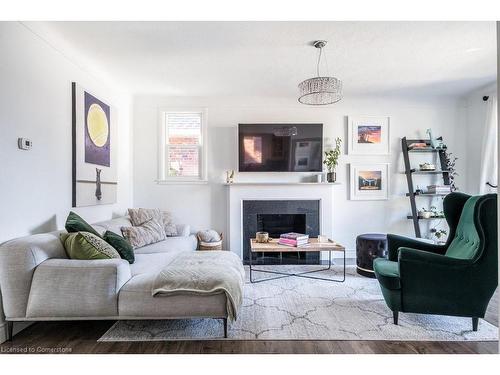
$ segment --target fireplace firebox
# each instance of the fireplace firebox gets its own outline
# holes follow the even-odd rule
[[[244,262],[248,264],[250,253],[250,248],[249,244],[250,238],[254,238],[257,231],[263,231],[268,232],[271,238],[279,238],[280,234],[291,232],[307,233],[311,238],[319,236],[319,224],[320,200],[243,200],[243,248]],[[253,253],[252,263],[256,264],[320,264],[320,256],[319,252],[299,252],[273,253],[266,253],[265,255],[260,253]]]

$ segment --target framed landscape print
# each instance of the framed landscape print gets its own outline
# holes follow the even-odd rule
[[[112,109],[109,105],[73,82],[72,87],[72,201],[72,207],[99,205],[116,203],[117,195],[117,132]]]
[[[349,116],[348,121],[348,154],[355,155],[382,155],[390,153],[390,131],[389,117],[359,116]]]
[[[350,164],[350,200],[384,200],[388,199],[389,179],[389,163],[371,163],[369,164]]]

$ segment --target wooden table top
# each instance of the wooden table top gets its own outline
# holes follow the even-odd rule
[[[330,251],[345,251],[345,247],[341,245],[330,239],[328,240],[329,242],[320,243],[317,238],[309,238],[309,244],[299,247],[293,247],[279,244],[277,239],[273,239],[269,242],[265,243],[259,243],[254,239],[250,239],[250,247],[252,252],[307,252]]]

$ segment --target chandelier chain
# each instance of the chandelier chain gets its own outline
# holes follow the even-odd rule
[[[326,69],[326,76],[329,76],[329,69],[327,57],[327,54],[325,54],[324,57]]]
[[[322,54],[322,52],[323,48],[319,48],[318,58],[317,65],[317,77],[320,77],[320,65]]]
[[[321,61],[322,57],[324,58],[326,70],[326,76],[329,76],[329,69],[328,64],[327,57],[326,53],[323,57],[323,47],[320,47],[318,53],[317,67],[316,71],[317,77],[321,77],[320,73]]]

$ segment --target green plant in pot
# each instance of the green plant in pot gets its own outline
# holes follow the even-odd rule
[[[341,149],[340,149],[342,141],[338,136],[335,140],[335,148],[331,150],[325,152],[325,159],[323,162],[326,166],[328,171],[327,176],[327,180],[330,184],[336,181],[336,174],[335,170],[338,164],[338,161],[341,153]]]
[[[432,236],[433,235],[436,239],[437,244],[441,244],[445,242],[445,236],[447,235],[447,231],[445,229],[441,229],[433,228],[430,231]]]
[[[437,207],[431,205],[430,210],[432,214],[431,217],[438,218],[444,218],[444,212],[441,210],[442,211],[438,211]]]

